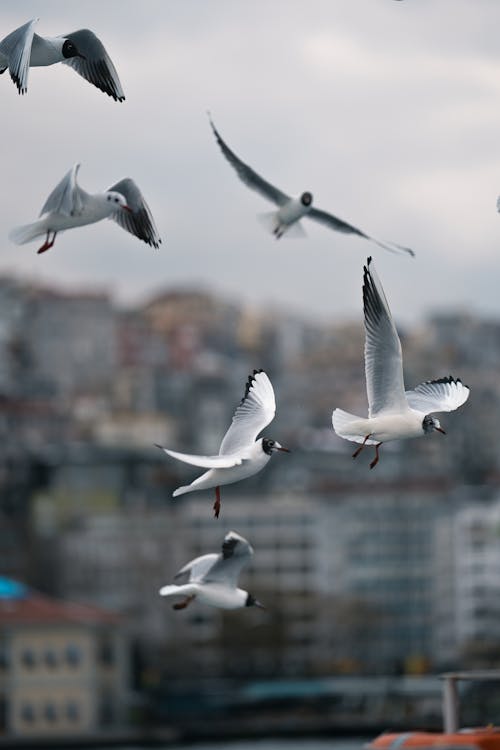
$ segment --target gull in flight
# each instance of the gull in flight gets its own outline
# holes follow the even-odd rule
[[[220,508],[220,486],[233,483],[256,474],[267,464],[274,452],[279,451],[290,452],[274,440],[266,437],[257,439],[258,434],[274,419],[276,408],[274,390],[266,373],[262,370],[254,370],[248,379],[244,396],[236,410],[231,424],[222,441],[218,456],[201,456],[181,453],[156,445],[172,457],[192,465],[209,469],[189,485],[177,488],[173,493],[174,497],[193,491],[215,488],[215,501],[213,507],[215,517],[219,518]]]
[[[306,236],[299,220],[303,217],[307,217],[336,231],[347,234],[353,234],[370,241],[385,249],[395,252],[404,252],[414,257],[414,250],[392,243],[379,241],[350,224],[329,213],[313,207],[313,197],[310,191],[303,192],[298,198],[292,198],[262,178],[250,167],[238,158],[223,140],[210,118],[210,124],[221,151],[244,184],[278,206],[278,210],[263,214],[259,216],[263,223],[271,232],[278,239],[284,235],[299,237]]]
[[[363,297],[365,332],[365,374],[369,411],[368,418],[361,418],[337,408],[332,413],[333,428],[340,437],[361,444],[352,457],[356,458],[366,445],[375,445],[375,456],[369,467],[373,468],[379,461],[379,447],[385,442],[397,439],[417,437],[437,431],[446,434],[439,422],[431,413],[453,411],[466,402],[469,396],[469,388],[460,381],[450,376],[422,383],[413,390],[405,391],[403,377],[402,352],[400,342],[382,286],[369,258],[364,269]]]
[[[93,194],[87,193],[77,184],[77,176],[80,164],[75,164],[54,189],[47,199],[40,213],[41,218],[35,222],[15,228],[9,233],[9,238],[17,244],[25,244],[40,236],[47,235],[44,243],[37,252],[42,254],[53,246],[58,233],[72,228],[94,223],[106,218],[110,218],[117,222],[121,227],[149,245],[157,248],[161,242],[151,212],[135,182],[129,178],[123,179],[104,192]]]
[[[10,75],[20,94],[27,93],[29,67],[47,66],[60,62],[70,66],[81,76],[116,101],[123,101],[125,96],[116,70],[102,43],[92,31],[85,29],[54,37],[42,37],[34,33],[34,28],[39,19],[35,18],[13,31],[0,42],[0,74],[9,69]]]
[[[175,583],[162,587],[158,593],[162,596],[170,597],[180,595],[184,597],[183,601],[174,604],[173,609],[178,610],[186,608],[195,598],[204,603],[224,609],[235,609],[252,606],[264,608],[262,604],[249,593],[237,586],[239,574],[244,566],[251,560],[254,551],[248,541],[234,531],[230,531],[225,535],[220,554],[214,553],[203,555],[187,563],[174,577]]]

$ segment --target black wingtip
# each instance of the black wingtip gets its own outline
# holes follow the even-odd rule
[[[154,446],[162,450],[165,450],[164,446],[163,446],[159,444],[155,443]]]
[[[240,405],[244,402],[247,397],[257,374],[263,373],[265,371],[262,369],[254,369],[252,374],[249,375],[247,381],[244,395],[241,400]]]

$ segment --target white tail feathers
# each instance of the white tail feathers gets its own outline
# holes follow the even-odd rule
[[[353,422],[359,422],[363,419],[353,414],[338,408],[332,412],[332,420],[333,428],[337,435],[345,439],[355,442],[361,443],[365,442],[366,435],[357,434],[353,431],[351,426]],[[365,444],[369,445],[376,444],[378,441],[367,439]]]
[[[278,238],[285,235],[288,237],[299,238],[307,236],[305,231],[299,221],[296,221],[290,224],[281,224],[279,220],[277,211],[272,211],[258,214],[258,219],[263,226],[272,234],[276,235]]]
[[[179,591],[180,586],[176,586],[175,584],[168,584],[167,586],[163,586],[158,592],[160,596],[173,596],[177,595],[182,594],[182,591]]]
[[[175,585],[165,585],[159,590],[159,594],[162,596],[170,596],[178,594],[183,592],[179,592],[179,586]]]
[[[274,233],[279,225],[277,218],[277,214],[276,210],[271,212],[260,213],[256,216],[260,222],[270,233]]]
[[[185,595],[190,596],[197,593],[198,587],[195,585],[189,583],[181,585],[170,584],[166,585],[161,588],[158,593],[162,596],[174,596]]]
[[[25,244],[39,236],[44,234],[47,231],[41,227],[41,222],[37,221],[30,224],[22,225],[11,230],[9,234],[9,239],[19,245]]]

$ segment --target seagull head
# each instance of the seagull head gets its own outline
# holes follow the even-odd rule
[[[64,58],[67,59],[74,57],[79,57],[86,60],[85,56],[80,53],[74,43],[71,39],[66,38],[62,46],[61,52]]]
[[[265,453],[270,456],[276,451],[280,451],[290,453],[289,449],[285,448],[275,440],[267,438],[262,438],[262,448]]]
[[[252,594],[248,593],[247,598],[245,604],[246,607],[255,606],[263,609],[267,608],[255,598]]]
[[[307,191],[301,194],[300,200],[301,204],[306,207],[311,207],[313,198],[312,193],[311,193]]]
[[[120,208],[128,212],[132,213],[132,209],[128,205],[125,198],[122,194],[115,191],[108,191],[105,193],[106,201],[110,203],[110,210],[113,211],[117,210]]]
[[[425,434],[430,433],[434,431],[437,431],[445,435],[446,433],[443,428],[442,428],[438,419],[430,415],[426,415],[423,420],[422,425],[423,430]]]

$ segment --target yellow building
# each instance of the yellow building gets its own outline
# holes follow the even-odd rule
[[[102,731],[123,724],[127,671],[127,658],[118,615],[99,608],[57,600],[33,591],[20,583],[0,577],[0,736],[46,737],[51,736],[74,736]]]

